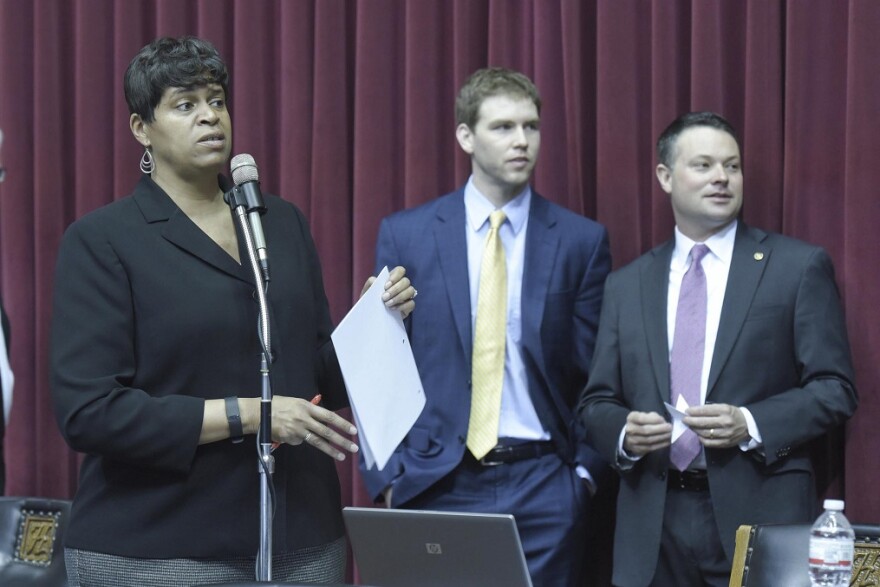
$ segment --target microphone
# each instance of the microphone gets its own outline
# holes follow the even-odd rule
[[[232,158],[230,165],[232,177],[235,184],[234,190],[237,196],[243,196],[245,206],[247,211],[259,262],[262,268],[265,281],[270,281],[267,248],[261,221],[261,215],[265,213],[266,209],[259,185],[259,173],[253,157],[248,154],[239,154]],[[236,200],[241,201],[240,197]]]

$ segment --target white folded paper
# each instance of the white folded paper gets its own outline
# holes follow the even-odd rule
[[[425,405],[425,396],[406,331],[399,311],[388,309],[381,298],[390,272],[386,266],[372,285],[345,317],[331,335],[344,379],[359,435],[359,444],[364,456],[367,468],[377,467],[382,470],[399,444],[414,424]]]
[[[675,442],[688,427],[688,426],[684,424],[683,419],[686,415],[685,411],[690,407],[683,396],[679,395],[675,406],[673,406],[667,402],[663,402],[667,411],[672,418],[672,422],[673,426],[671,442]]]

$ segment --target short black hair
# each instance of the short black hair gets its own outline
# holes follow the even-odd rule
[[[711,127],[731,135],[740,147],[739,140],[733,126],[721,116],[713,112],[703,111],[701,112],[692,112],[682,115],[667,126],[658,139],[656,147],[658,161],[667,167],[672,168],[675,157],[675,148],[678,137],[687,129],[695,127]]]
[[[158,38],[141,49],[127,67],[124,79],[124,87],[125,97],[131,114],[138,114],[145,123],[153,122],[155,110],[167,88],[176,87],[189,89],[214,84],[221,85],[228,102],[228,73],[226,65],[213,45],[208,41],[190,36],[184,36],[179,38],[164,37]]]
[[[491,67],[478,70],[471,75],[459,91],[455,104],[456,124],[464,124],[473,130],[478,120],[480,107],[486,99],[495,96],[504,96],[527,99],[533,102],[539,115],[541,110],[541,99],[537,88],[529,78],[520,72],[505,68],[497,67]]]

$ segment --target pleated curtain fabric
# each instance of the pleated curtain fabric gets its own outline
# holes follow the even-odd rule
[[[499,234],[500,227],[506,219],[504,212],[497,210],[490,215],[490,229],[487,236],[481,265],[472,364],[472,400],[466,446],[477,459],[482,458],[497,444],[506,342],[507,286],[507,275],[504,249]]]

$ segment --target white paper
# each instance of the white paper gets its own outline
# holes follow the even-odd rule
[[[388,309],[381,298],[390,272],[385,267],[368,290],[349,312],[331,335],[345,382],[367,468],[372,468],[374,464],[382,471],[397,447],[412,427],[425,405],[424,392],[400,312]]]
[[[671,442],[675,442],[688,427],[688,426],[684,424],[683,419],[686,415],[685,411],[690,407],[683,396],[679,395],[675,407],[667,402],[663,402],[667,411],[672,418],[672,422],[673,426]]]

